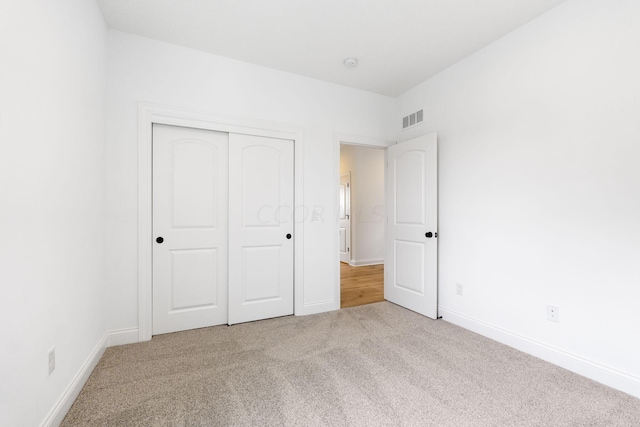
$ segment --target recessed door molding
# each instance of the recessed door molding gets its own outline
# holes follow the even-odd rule
[[[147,103],[139,103],[138,112],[138,283],[139,342],[150,340],[152,336],[152,241],[153,237],[152,232],[152,127],[153,123],[249,135],[294,140],[294,195],[296,208],[303,205],[303,130],[299,127],[253,119],[201,112]],[[294,315],[304,315],[303,254],[303,221],[296,219],[294,225]]]

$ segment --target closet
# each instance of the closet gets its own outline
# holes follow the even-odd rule
[[[222,324],[232,324],[293,314],[294,200],[294,144],[291,140],[157,124],[153,124],[153,258],[153,324],[153,335]]]

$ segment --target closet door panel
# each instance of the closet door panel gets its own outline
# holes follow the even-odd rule
[[[293,314],[293,282],[294,180],[294,160],[293,141],[249,135],[231,134],[229,141],[229,323],[230,324]]]
[[[153,242],[153,335],[227,323],[228,306],[227,302],[228,170],[228,133],[156,124],[153,127]]]

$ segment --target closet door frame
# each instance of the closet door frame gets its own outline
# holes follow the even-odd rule
[[[149,341],[152,336],[152,230],[152,127],[154,123],[218,131],[292,140],[294,144],[294,198],[295,202],[294,219],[294,315],[304,315],[303,280],[303,222],[306,216],[303,194],[303,129],[299,127],[253,119],[193,111],[146,103],[139,103],[138,110],[138,314],[139,320],[138,341]]]

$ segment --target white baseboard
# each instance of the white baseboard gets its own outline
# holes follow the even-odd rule
[[[351,260],[349,264],[352,266],[362,266],[375,265],[384,264],[384,259],[367,259],[363,260]]]
[[[339,309],[339,305],[336,309],[336,305],[338,305],[335,300],[328,300],[324,301],[320,301],[314,303],[304,304],[304,311],[301,315],[309,315],[332,311]]]
[[[128,329],[115,330],[107,332],[107,347],[110,347],[135,343],[139,342],[139,328],[126,328]]]
[[[539,358],[578,374],[616,389],[636,397],[640,399],[640,377],[630,374],[543,343],[498,327],[482,321],[442,307],[438,307],[439,314],[447,321],[514,348]]]
[[[56,426],[60,425],[75,400],[106,349],[107,334],[106,332],[94,348],[87,359],[57,402],[41,424],[42,427]]]
[[[51,426],[56,427],[60,425],[69,410],[104,353],[107,347],[138,342],[138,328],[125,329],[105,332],[105,333],[90,354],[55,405],[41,424],[41,427],[47,427]]]

